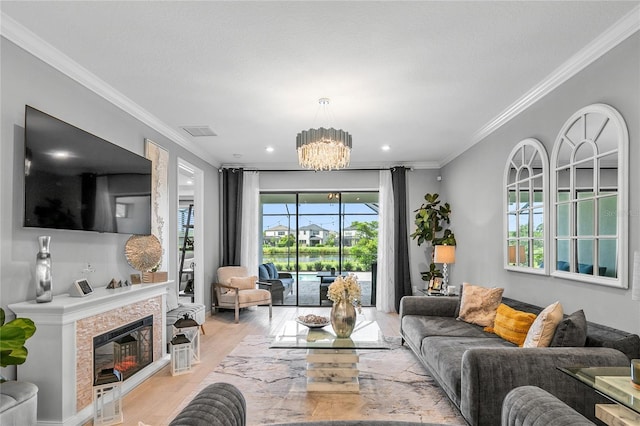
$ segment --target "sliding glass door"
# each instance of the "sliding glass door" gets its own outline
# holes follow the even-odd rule
[[[378,192],[299,192],[295,193],[261,193],[262,226],[261,263],[273,262],[278,271],[291,273],[294,279],[293,287],[284,296],[282,304],[296,306],[328,306],[332,303],[326,297],[327,286],[338,276],[353,273],[357,275],[363,289],[362,304],[368,306],[374,305],[376,281],[375,273],[378,233]]]

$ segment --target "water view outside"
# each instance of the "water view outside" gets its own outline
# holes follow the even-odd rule
[[[375,277],[371,270],[377,259],[378,215],[378,192],[337,193],[261,193],[262,223],[262,238],[261,263],[273,262],[279,272],[290,272],[296,280],[291,293],[285,296],[284,304],[306,306],[331,305],[321,288],[339,274],[356,273],[363,291],[362,304],[368,306],[375,304]]]

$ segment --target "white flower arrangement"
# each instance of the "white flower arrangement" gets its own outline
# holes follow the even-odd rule
[[[355,274],[350,274],[345,277],[341,276],[337,277],[333,283],[328,286],[327,298],[336,303],[342,300],[346,297],[349,303],[350,303],[357,307],[359,313],[361,310],[361,288]]]

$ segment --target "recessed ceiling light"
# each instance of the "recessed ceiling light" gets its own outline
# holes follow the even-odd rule
[[[193,181],[191,180],[187,180],[186,183],[188,185],[193,185]]]
[[[234,156],[232,157],[236,158],[240,158],[243,156],[240,154],[236,153],[232,155]]]
[[[274,152],[274,148],[270,146],[268,146],[267,148],[266,146],[266,151],[270,153],[273,152]]]
[[[390,146],[388,145],[384,145],[380,148],[384,151],[388,151],[390,150]]]

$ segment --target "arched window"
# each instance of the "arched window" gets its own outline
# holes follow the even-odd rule
[[[505,210],[505,221],[504,226],[506,237],[506,244],[504,248],[504,264],[506,269],[543,274],[547,273],[547,255],[546,244],[547,238],[548,172],[548,157],[543,145],[538,140],[529,138],[519,142],[513,149],[506,164],[504,176],[505,196],[504,202]]]
[[[626,273],[627,268],[628,190],[627,186],[628,176],[626,160],[628,149],[628,131],[623,118],[614,108],[603,104],[594,104],[581,109],[571,116],[564,125],[556,138],[551,161],[551,215],[553,226],[551,244],[551,274],[559,277],[612,286],[627,288]]]

